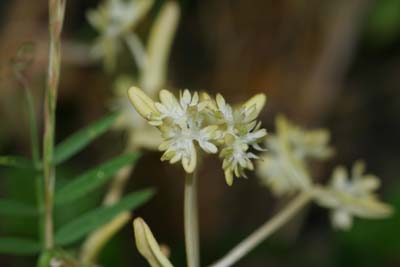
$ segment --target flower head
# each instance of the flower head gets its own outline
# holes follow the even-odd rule
[[[159,147],[164,153],[161,159],[170,161],[170,163],[175,163],[181,160],[184,170],[189,173],[193,172],[196,167],[197,159],[197,151],[196,147],[198,146],[208,153],[216,153],[218,150],[215,144],[219,136],[218,126],[207,125],[205,118],[207,114],[205,102],[199,102],[199,96],[197,92],[192,95],[188,90],[184,90],[180,95],[179,101],[171,92],[162,89],[159,94],[160,102],[154,102],[138,88],[132,87],[129,91],[130,100],[140,115],[147,119],[151,125],[158,127],[164,140]]]
[[[258,173],[263,183],[270,187],[276,195],[281,195],[295,192],[301,190],[310,190],[312,183],[309,173],[308,166],[309,159],[317,159],[322,160],[330,157],[333,153],[333,149],[328,145],[329,139],[329,132],[321,129],[309,131],[301,128],[291,123],[284,116],[278,116],[276,122],[277,133],[270,136],[267,140],[267,146],[268,152],[263,155],[258,165]]]
[[[233,182],[233,177],[246,177],[245,170],[254,170],[254,166],[252,160],[259,158],[250,150],[253,149],[260,151],[263,149],[258,144],[267,134],[266,130],[261,128],[261,124],[255,120],[266,103],[266,97],[262,94],[258,94],[239,107],[233,108],[226,102],[222,95],[218,94],[216,97],[216,103],[212,106],[214,107],[213,114],[217,124],[222,129],[224,144],[219,156],[223,159],[223,165],[226,181],[230,186]]]
[[[114,67],[116,56],[122,45],[121,38],[130,33],[149,11],[154,1],[152,0],[107,0],[104,4],[100,5],[96,10],[90,10],[87,15],[88,21],[100,34],[93,48],[93,54],[97,57],[104,58],[106,66],[110,69]]]
[[[359,161],[353,165],[352,173],[350,178],[346,169],[342,167],[337,167],[333,173],[331,183],[326,187],[317,187],[315,190],[315,199],[319,205],[332,209],[331,217],[332,223],[335,228],[347,230],[351,228],[353,219],[352,218],[354,215],[362,218],[369,218],[373,219],[378,218],[383,218],[389,216],[392,212],[392,208],[388,205],[379,201],[374,193],[375,190],[379,188],[380,183],[378,177],[373,175],[365,174],[365,166],[363,162]]]
[[[164,153],[161,159],[167,160],[171,163],[181,162],[186,172],[191,173],[196,167],[198,149],[210,154],[216,154],[221,147],[220,155],[223,159],[223,167],[228,185],[232,184],[233,176],[245,176],[244,169],[254,170],[254,166],[251,160],[258,157],[250,151],[251,147],[260,151],[258,143],[267,133],[255,120],[265,102],[265,95],[257,95],[238,108],[232,109],[219,94],[215,100],[205,93],[199,95],[196,91],[192,94],[187,90],[182,91],[178,100],[171,92],[162,89],[159,94],[160,102],[155,102],[135,86],[128,90],[130,99],[138,113],[161,131],[163,141],[159,148]]]

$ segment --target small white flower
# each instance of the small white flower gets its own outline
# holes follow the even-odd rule
[[[373,219],[384,218],[391,215],[392,211],[392,207],[379,201],[373,191],[379,188],[379,180],[376,176],[364,174],[365,168],[364,164],[359,161],[354,164],[352,172],[351,179],[345,168],[341,167],[337,167],[333,173],[330,185],[326,187],[316,187],[315,192],[315,198],[318,204],[324,207],[331,208],[331,220],[334,227],[340,229],[347,230],[351,228],[354,215],[363,218],[368,218]]]
[[[266,97],[261,94],[257,95],[239,107],[234,109],[228,104],[222,96],[218,94],[216,97],[216,102],[214,116],[217,120],[217,124],[223,129],[224,147],[221,151],[220,156],[223,160],[223,168],[227,184],[232,186],[233,180],[233,176],[240,177],[246,177],[245,170],[254,170],[254,166],[252,160],[258,158],[255,154],[249,151],[251,147],[256,150],[262,150],[258,143],[265,137],[267,133],[265,129],[261,129],[261,124],[255,121],[263,106],[265,105]]]
[[[149,98],[138,88],[131,88],[129,91],[131,102],[141,115],[147,119],[151,125],[158,127],[164,140],[158,149],[165,152],[161,159],[170,161],[171,164],[181,161],[182,165],[186,172],[191,173],[196,168],[197,158],[197,145],[207,153],[217,153],[218,149],[215,143],[221,137],[217,126],[213,125],[207,125],[206,121],[207,111],[206,112],[207,103],[201,102],[197,92],[191,94],[188,89],[181,92],[179,100],[170,92],[166,90],[161,90],[159,94],[160,102],[154,102]]]

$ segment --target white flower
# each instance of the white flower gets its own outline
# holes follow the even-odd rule
[[[332,155],[333,149],[328,146],[329,138],[329,133],[324,130],[316,130],[308,131],[290,123],[284,116],[278,116],[276,120],[276,134],[269,137],[267,141],[267,153],[261,156],[258,166],[258,174],[264,184],[270,187],[274,194],[278,195],[289,194],[299,191],[311,190],[312,183],[308,168],[308,163],[310,159],[325,159]]]
[[[160,102],[154,102],[143,93],[140,89],[132,87],[129,91],[131,102],[141,115],[147,119],[151,125],[156,126],[161,132],[164,142],[158,147],[164,153],[161,159],[170,161],[171,164],[181,161],[182,165],[186,172],[191,173],[196,168],[197,158],[197,151],[196,147],[198,146],[208,153],[216,153],[219,151],[214,143],[221,137],[217,126],[209,125],[206,124],[206,110],[207,104],[203,102],[199,102],[199,96],[196,91],[192,96],[189,91],[185,90],[180,95],[179,101],[173,94],[166,90],[161,90],[159,94]]]
[[[170,92],[162,89],[159,94],[160,102],[155,102],[136,87],[131,87],[129,91],[129,97],[133,105],[140,115],[146,119],[152,125],[157,127],[161,132],[163,141],[159,148],[164,153],[161,159],[174,163],[181,161],[186,172],[191,173],[196,168],[198,148],[209,154],[214,154],[218,152],[218,146],[222,147],[220,155],[223,159],[223,167],[227,184],[232,185],[234,175],[246,177],[245,170],[254,170],[252,160],[258,158],[250,149],[262,150],[258,143],[266,134],[266,130],[261,128],[261,124],[256,122],[255,119],[264,105],[266,99],[264,95],[257,95],[238,108],[232,109],[225,101],[221,95],[217,95],[215,102],[206,92],[200,95],[196,92],[192,94],[187,90],[181,91],[179,100]]]
[[[239,107],[234,109],[228,104],[226,102],[222,95],[218,94],[216,97],[216,102],[214,113],[218,125],[223,129],[224,147],[221,151],[220,156],[223,160],[223,166],[226,181],[228,185],[232,185],[233,181],[233,176],[240,177],[246,177],[245,170],[254,170],[254,166],[251,160],[259,158],[255,154],[249,151],[251,147],[256,150],[262,150],[258,144],[267,133],[265,129],[261,129],[261,124],[256,122],[255,120],[263,107],[265,105],[266,99],[265,95],[261,94],[255,96]]]
[[[316,187],[315,192],[315,198],[318,204],[324,207],[330,208],[332,209],[331,218],[332,223],[335,228],[347,230],[351,228],[354,215],[363,218],[377,219],[386,217],[392,214],[392,207],[379,201],[373,192],[380,186],[379,180],[376,176],[364,174],[365,166],[362,162],[359,161],[354,164],[351,176],[351,179],[346,169],[342,167],[337,167],[333,173],[330,185],[326,187]]]

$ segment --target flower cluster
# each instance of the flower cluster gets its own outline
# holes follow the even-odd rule
[[[266,142],[268,153],[263,154],[258,167],[258,174],[264,184],[270,187],[275,195],[282,195],[299,191],[310,190],[312,183],[308,168],[309,161],[313,159],[318,160],[328,159],[333,153],[333,149],[328,145],[330,137],[328,130],[320,129],[311,131],[303,129],[291,123],[284,116],[278,116],[276,120],[276,129],[277,133],[274,135],[270,135]]]
[[[368,218],[372,219],[377,218],[383,218],[389,216],[392,212],[392,208],[388,205],[379,201],[373,192],[374,191],[379,188],[380,183],[378,178],[374,175],[364,174],[365,170],[365,166],[363,162],[359,161],[354,164],[350,178],[347,170],[343,167],[337,167],[333,173],[331,182],[328,186],[324,187],[319,186],[315,188],[314,193],[316,201],[322,206],[332,209],[331,218],[332,223],[335,228],[347,230],[352,226],[352,216],[357,216],[363,218]]]
[[[350,178],[345,168],[337,167],[333,173],[331,183],[327,186],[316,185],[311,177],[308,164],[311,159],[323,160],[329,158],[333,153],[333,149],[328,145],[330,137],[328,131],[322,129],[316,130],[305,130],[291,123],[284,116],[278,116],[276,122],[276,134],[270,135],[266,142],[268,151],[262,155],[258,165],[258,174],[264,184],[271,188],[276,195],[281,195],[298,192],[303,192],[310,195],[321,206],[332,209],[331,217],[333,226],[340,229],[349,229],[352,225],[352,215],[364,218],[381,218],[389,216],[393,210],[390,206],[379,201],[373,193],[379,186],[379,179],[372,175],[365,175],[365,165],[361,162],[355,163]]]
[[[251,152],[252,149],[261,150],[258,144],[266,134],[266,130],[261,128],[256,119],[264,105],[266,98],[261,94],[255,96],[241,106],[234,108],[227,104],[222,95],[217,95],[215,100],[205,93],[200,94],[196,92],[192,94],[187,90],[182,91],[178,100],[171,92],[162,89],[159,94],[160,102],[155,102],[139,88],[133,87],[129,89],[129,97],[133,105],[140,115],[146,119],[152,125],[159,129],[164,140],[159,147],[164,153],[160,159],[167,160],[171,163],[181,162],[184,169],[187,173],[191,173],[195,170],[197,163],[197,155],[199,150],[212,154],[220,152],[220,156],[223,160],[223,167],[226,180],[230,186],[233,182],[233,177],[245,177],[245,169],[254,170],[253,161],[257,156]]]
[[[104,58],[106,67],[110,70],[114,68],[116,56],[122,45],[121,38],[135,38],[135,36],[130,33],[142,19],[146,16],[153,4],[154,0],[107,0],[104,4],[100,5],[96,10],[90,10],[87,15],[88,21],[100,34],[93,48],[93,54],[97,57]]]

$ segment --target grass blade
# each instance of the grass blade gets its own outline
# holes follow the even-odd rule
[[[67,245],[79,240],[89,233],[106,224],[122,212],[132,210],[144,204],[154,195],[154,191],[150,189],[147,189],[136,192],[129,194],[116,204],[111,206],[98,208],[90,212],[85,214],[71,222],[65,225],[60,229],[56,233],[55,239],[57,245]]]
[[[35,206],[33,206],[13,200],[5,199],[0,199],[0,215],[22,216],[33,216],[37,215],[37,210]]]
[[[33,255],[41,251],[41,246],[39,242],[32,240],[24,239],[20,238],[6,237],[1,237],[0,240],[0,254],[26,255]]]
[[[112,113],[100,119],[88,126],[84,128],[73,134],[55,147],[54,158],[54,163],[59,164],[67,160],[80,151],[84,148],[100,135],[107,131],[113,124],[118,117],[118,113]]]
[[[2,155],[4,156],[0,156],[0,166],[11,167],[22,169],[33,169],[34,167],[33,162],[30,160],[20,156],[8,155]]]
[[[67,203],[77,199],[89,193],[103,185],[107,182],[123,167],[134,162],[139,158],[140,154],[138,153],[132,153],[134,154],[123,155],[113,159],[94,168],[74,179],[70,183],[66,185],[57,192],[55,202],[58,205]]]

